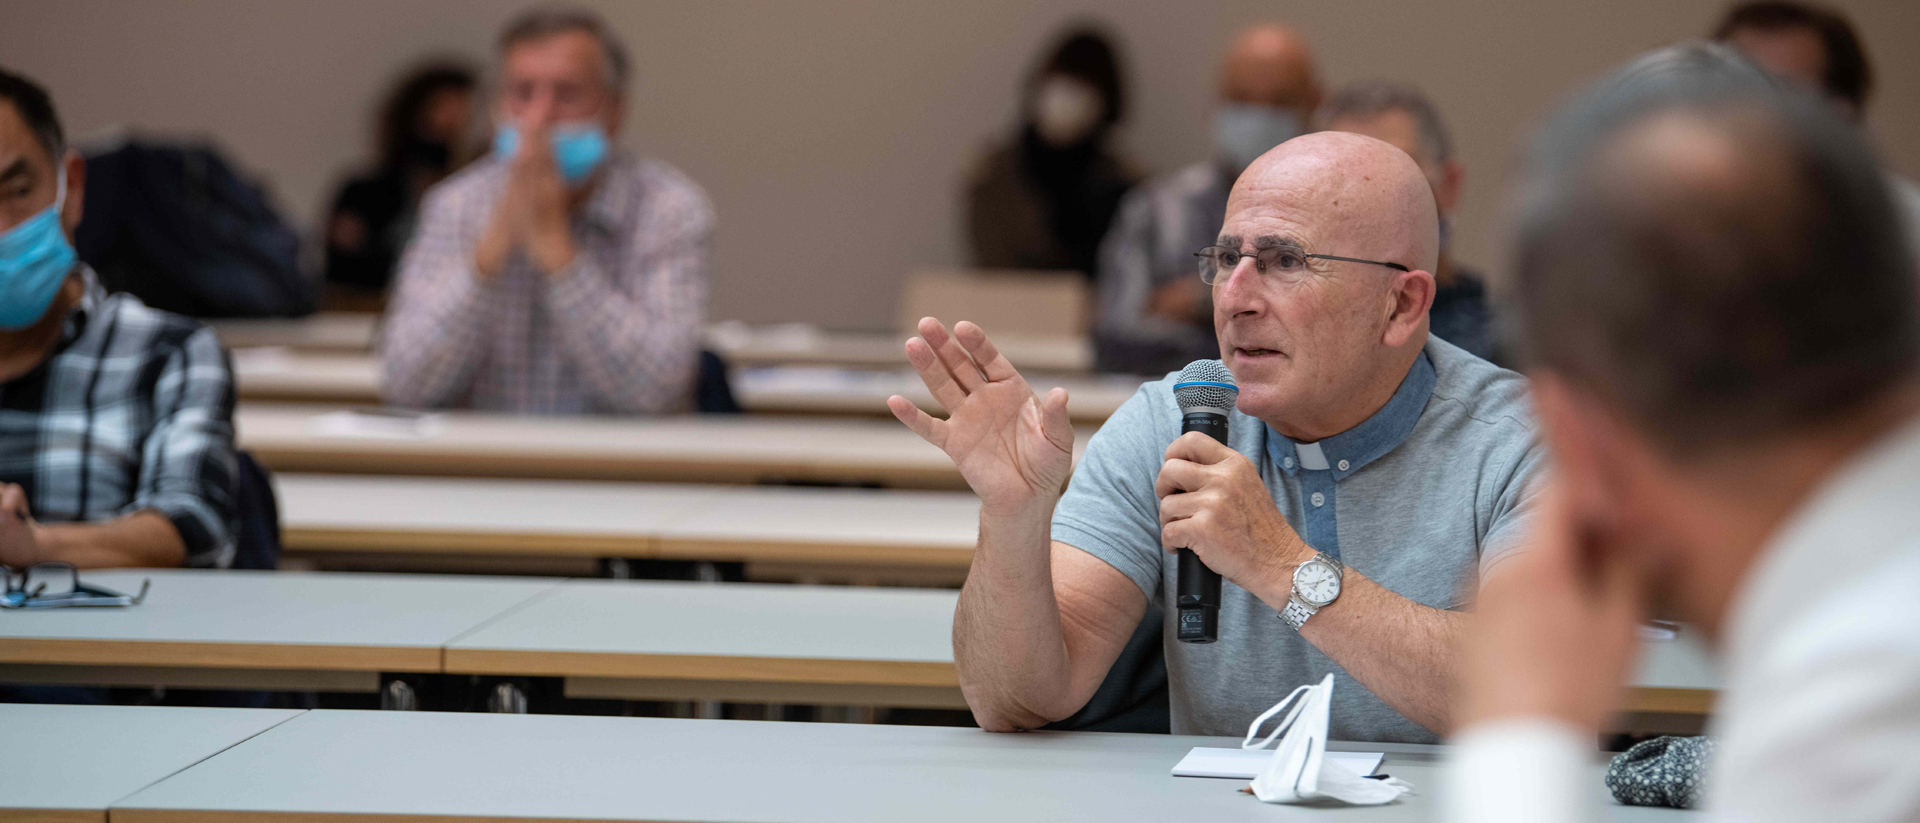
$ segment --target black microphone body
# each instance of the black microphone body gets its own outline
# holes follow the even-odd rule
[[[1178,614],[1176,637],[1184,643],[1213,643],[1218,638],[1218,615],[1221,599],[1222,577],[1210,568],[1190,549],[1182,548],[1178,550],[1178,570],[1176,603]],[[1194,410],[1183,415],[1182,434],[1198,431],[1206,434],[1223,444],[1227,444],[1228,424],[1226,415],[1210,410]]]
[[[1182,433],[1203,432],[1222,444],[1228,444],[1228,411],[1235,406],[1238,389],[1231,372],[1218,360],[1195,361],[1182,370],[1173,388],[1176,401],[1182,412]],[[1178,552],[1176,594],[1176,638],[1187,643],[1211,643],[1217,640],[1222,581],[1219,574],[1206,566],[1191,549],[1181,548]]]

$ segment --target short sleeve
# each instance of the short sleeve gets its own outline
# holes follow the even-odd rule
[[[1546,448],[1530,430],[1516,435],[1522,447],[1518,448],[1508,470],[1496,476],[1501,485],[1494,498],[1494,504],[1485,538],[1482,543],[1479,561],[1479,578],[1484,583],[1493,568],[1524,550],[1539,497],[1543,490],[1547,471]]]
[[[1140,389],[1094,435],[1054,513],[1051,539],[1077,547],[1109,564],[1135,582],[1151,602],[1158,594],[1162,573],[1158,499],[1153,491],[1166,447],[1177,434],[1178,423],[1172,419],[1172,401],[1163,384],[1155,382]]]

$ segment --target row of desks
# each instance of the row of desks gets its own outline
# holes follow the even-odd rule
[[[735,370],[731,380],[734,397],[748,412],[773,413],[891,416],[885,402],[893,395],[905,396],[930,413],[945,414],[911,369],[867,370],[820,366],[779,366]],[[380,404],[380,362],[367,355],[314,355],[274,349],[235,352],[237,390],[242,400],[340,403],[370,405]],[[1104,423],[1138,388],[1143,378],[1114,375],[1033,376],[1028,377],[1039,393],[1056,386],[1069,390],[1069,412],[1077,422]]]
[[[580,417],[564,419],[447,412],[413,418],[361,412],[338,406],[242,404],[234,414],[240,444],[275,472],[307,472],[566,479],[602,479],[732,483],[795,482],[879,485],[900,488],[965,490],[967,486],[948,456],[894,420],[709,415],[659,418]],[[1083,453],[1090,429],[1076,431],[1076,457]]]
[[[0,682],[372,692],[383,673],[431,673],[564,678],[570,696],[962,708],[949,642],[957,593],[942,590],[416,575],[156,570],[88,572],[85,580],[130,592],[153,580],[145,603],[126,609],[19,611],[0,614]]]
[[[821,365],[857,368],[896,368],[905,364],[902,334],[830,332],[799,324],[757,327],[736,323],[721,323],[708,327],[705,344],[737,366]],[[365,354],[373,349],[381,316],[357,313],[321,313],[306,318],[214,321],[210,323],[224,344],[231,349],[270,348],[338,355]],[[1091,341],[1084,337],[1026,337],[1002,334],[994,336],[998,347],[1011,359],[1027,369],[1073,373],[1091,371],[1093,360]]]
[[[1436,819],[1443,796],[1440,747],[1334,743],[1329,747],[1388,752],[1381,771],[1412,782],[1417,791],[1390,806],[1341,810],[1268,806],[1238,791],[1245,781],[1171,777],[1172,766],[1193,746],[1234,746],[1231,739],[1100,733],[993,734],[958,728],[491,714],[39,706],[0,706],[0,723],[12,741],[0,751],[0,820],[168,823],[203,821],[706,821],[713,823],[877,823],[881,821],[1272,820],[1412,821]],[[1664,820],[1688,813],[1613,805],[1606,797],[1597,755],[1584,783],[1606,821]]]
[[[89,572],[86,580],[131,592],[147,577],[154,581],[146,602],[133,608],[0,612],[0,682],[372,691],[382,673],[404,672],[565,678],[567,694],[581,697],[963,708],[950,643],[957,592],[939,590],[448,576],[160,570]],[[1628,711],[1705,712],[1716,680],[1695,646],[1685,642],[1649,642]]]
[[[978,499],[970,492],[450,478],[283,474],[275,478],[287,550],[304,554],[356,553],[506,555],[529,557],[626,558],[925,567],[965,572],[977,539]]]

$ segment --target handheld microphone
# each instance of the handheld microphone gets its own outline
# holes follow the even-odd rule
[[[1231,372],[1219,360],[1196,360],[1182,370],[1172,390],[1183,415],[1182,433],[1201,431],[1225,445],[1228,440],[1228,413],[1236,404],[1238,389]],[[1217,640],[1221,587],[1221,576],[1206,566],[1191,549],[1178,549],[1177,609],[1178,615],[1176,636],[1182,642],[1211,643]]]

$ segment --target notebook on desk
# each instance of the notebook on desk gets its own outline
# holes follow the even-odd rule
[[[1253,779],[1273,756],[1273,749],[1253,749],[1194,747],[1172,770],[1172,776]],[[1384,754],[1380,753],[1327,751],[1325,758],[1342,764],[1362,776],[1375,774],[1384,759]]]

